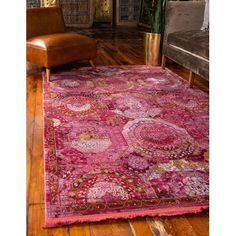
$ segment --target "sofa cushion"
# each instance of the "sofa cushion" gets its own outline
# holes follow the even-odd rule
[[[97,49],[96,51],[97,44],[95,40],[83,35],[67,33],[59,33],[57,34],[49,34],[35,37],[27,40],[27,61],[30,61],[31,63],[47,67],[51,67],[55,66],[60,65],[78,60],[82,60],[89,59],[96,57]]]
[[[189,31],[180,31],[168,34],[167,43],[171,46],[173,46],[184,50],[193,54],[197,55],[206,59],[209,59],[209,32],[205,32],[200,30],[193,30]]]

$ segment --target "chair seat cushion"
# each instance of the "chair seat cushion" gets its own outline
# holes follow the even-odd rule
[[[195,54],[206,59],[209,59],[209,32],[207,32],[199,30],[193,30],[189,31],[180,31],[172,33],[169,34],[167,38],[167,42],[171,47],[171,45],[182,49],[193,54]]]
[[[50,34],[34,37],[27,40],[27,61],[32,62],[30,63],[36,64],[47,67],[51,67],[75,61],[80,60],[90,59],[96,57],[97,49],[97,44],[95,40],[83,35],[68,33],[59,33],[57,34]]]

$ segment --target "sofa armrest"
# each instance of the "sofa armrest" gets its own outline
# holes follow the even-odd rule
[[[165,44],[168,34],[173,32],[185,30],[199,30],[201,27],[203,22],[204,16],[205,5],[205,1],[167,1],[166,7],[165,20],[164,42]]]

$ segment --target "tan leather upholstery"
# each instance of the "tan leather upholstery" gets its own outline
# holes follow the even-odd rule
[[[35,8],[27,9],[27,39],[30,38],[40,35],[50,34],[59,33],[64,33],[65,31],[65,26],[61,8],[55,7],[51,7],[49,8]]]
[[[77,34],[65,33],[65,27],[63,17],[61,9],[57,7],[50,7],[48,8],[37,8],[27,9],[27,61],[34,64],[48,68],[68,63],[79,60],[89,60],[96,57],[97,51],[97,45],[96,40],[89,38],[89,37]]]
[[[29,61],[33,64],[44,66],[48,68],[82,59],[90,59],[96,57],[96,44],[93,39],[87,37],[82,35],[66,33],[51,34],[34,37],[27,40],[27,61]]]

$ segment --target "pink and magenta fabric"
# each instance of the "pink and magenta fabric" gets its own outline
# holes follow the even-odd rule
[[[169,70],[163,70],[157,67],[139,66],[105,66],[94,68],[81,68],[52,75],[49,83],[44,82],[44,148],[45,170],[45,227],[51,227],[82,222],[98,221],[107,219],[130,218],[141,216],[151,216],[174,215],[188,213],[196,213],[208,208],[209,183],[208,176],[208,95],[196,88],[189,88],[185,81]]]

